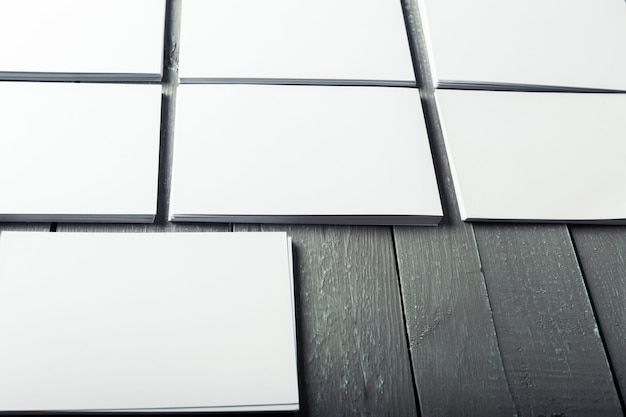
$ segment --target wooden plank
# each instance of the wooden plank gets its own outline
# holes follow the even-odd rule
[[[432,228],[395,228],[395,235],[405,313],[415,377],[418,390],[422,416],[442,416],[515,415],[515,409],[502,364],[487,294],[470,227],[458,223]]]
[[[483,275],[471,226],[461,221],[454,195],[453,187],[437,117],[434,113],[434,100],[432,92],[425,91],[423,100],[432,141],[433,153],[439,175],[443,180],[440,185],[446,218],[437,228],[399,227],[394,228],[397,257],[407,329],[409,337],[414,374],[420,401],[421,412],[424,417],[435,416],[514,415],[516,411],[502,363]]]
[[[413,370],[423,416],[468,416],[515,415],[516,411],[506,377],[501,359],[487,294],[471,225],[461,222],[435,102],[434,93],[427,57],[423,30],[416,1],[404,0],[405,16],[417,70],[418,83],[422,92],[422,101],[446,219],[437,228],[412,228],[398,227],[394,229],[395,241],[407,331],[409,336]]]
[[[503,361],[513,396],[521,416],[548,415],[569,416],[622,416],[622,411],[602,343],[599,337],[594,316],[566,226],[477,224],[474,228],[487,285]]]
[[[157,211],[155,222],[162,225],[166,224],[169,211],[169,203],[171,188],[175,112],[176,98],[176,88],[178,84],[178,70],[179,42],[181,15],[181,0],[171,0],[166,2],[166,23],[165,27],[162,92],[161,132],[160,143]]]
[[[366,415],[417,416],[417,410],[402,315],[391,233],[388,227],[280,226],[234,225],[235,231],[269,231],[286,230],[294,239],[297,317],[301,402],[302,414],[312,416]]]
[[[626,333],[626,227],[574,226],[570,228],[575,246],[597,318],[601,333],[605,342],[617,385],[620,393],[623,407],[626,396]]]

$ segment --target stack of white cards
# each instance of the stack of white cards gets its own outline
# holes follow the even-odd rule
[[[0,332],[4,341],[0,344],[0,410],[17,412],[30,411],[132,411],[157,412],[298,410],[298,393],[291,243],[284,233],[175,233],[171,234],[61,233],[3,232],[0,236]]]
[[[0,80],[67,80],[114,81],[126,80],[135,81],[160,81],[162,74],[163,46],[165,18],[165,0],[159,0],[11,0],[0,0],[2,19],[0,26]]]
[[[527,0],[521,1],[477,0],[469,2],[464,0],[419,0],[419,10],[423,20],[435,87],[534,90],[626,90],[626,2],[622,0],[572,0],[565,2],[558,0]]]
[[[415,78],[401,4],[400,0],[321,0],[315,1],[259,0],[183,0],[180,42],[180,78],[182,83],[216,82],[299,84],[399,85],[415,86]]]
[[[464,220],[509,220],[566,222],[623,222],[626,217],[626,195],[623,191],[626,180],[626,165],[623,160],[626,153],[626,94],[575,93],[545,93],[441,90],[436,93],[436,98],[462,216]]]
[[[156,85],[10,82],[0,82],[0,221],[29,221],[152,222],[156,213],[159,154],[161,87]]]
[[[213,221],[236,222],[382,224],[437,224],[443,215],[418,90],[413,88],[338,86],[206,85],[181,85],[178,90],[170,216],[172,221]]]

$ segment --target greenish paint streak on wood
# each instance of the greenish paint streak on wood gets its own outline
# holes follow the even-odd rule
[[[402,314],[391,232],[385,227],[234,225],[234,231],[287,231],[294,241],[297,318],[302,410],[306,416],[417,416],[417,409],[410,369],[410,365]]]
[[[601,332],[604,339],[615,377],[619,387],[622,399],[626,398],[626,342],[626,227],[584,226],[571,226],[571,233],[595,311]]]
[[[596,335],[596,323],[580,270],[566,226],[477,224],[474,227],[494,317],[501,353],[515,402],[522,416],[550,415],[581,416],[622,416],[622,411],[602,343]]]

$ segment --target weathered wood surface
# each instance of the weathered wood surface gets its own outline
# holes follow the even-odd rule
[[[622,416],[621,407],[585,286],[566,226],[538,225],[478,225],[474,226],[503,360],[513,396],[521,416]]]
[[[159,224],[166,224],[168,216],[171,185],[173,150],[173,146],[175,135],[175,115],[176,93],[178,82],[178,61],[181,8],[181,0],[167,2],[164,47],[163,65],[161,130],[159,160],[159,173],[157,211],[155,222]]]
[[[402,295],[413,368],[422,416],[515,416],[516,411],[503,367],[494,325],[473,231],[470,224],[461,223],[434,98],[434,92],[427,58],[423,30],[420,24],[419,11],[415,3],[407,1],[405,5],[405,18],[410,35],[418,81],[422,94],[422,101],[445,214],[445,220],[437,228],[395,227],[394,232]]]
[[[602,337],[606,343],[607,351],[614,373],[615,380],[620,390],[623,408],[626,395],[626,227],[608,227],[572,226],[571,233],[597,317]]]
[[[435,230],[420,228],[395,228],[395,234],[406,321],[414,371],[421,409],[423,416],[514,416],[516,412],[503,368],[487,295],[473,238],[471,227],[455,224],[441,226]]]
[[[305,416],[417,416],[417,410],[402,312],[391,230],[386,227],[286,226],[234,225],[234,231],[267,231],[286,230],[294,240],[297,319],[297,328],[302,410]]]
[[[601,339],[597,335],[595,318],[575,254],[565,226],[465,225],[460,222],[435,102],[419,9],[415,1],[406,0],[405,13],[412,40],[429,133],[446,213],[445,223],[434,231],[395,228],[397,251],[407,323],[422,412],[440,415],[481,415],[478,407],[484,407],[468,389],[456,391],[460,402],[472,407],[458,410],[450,406],[451,393],[438,393],[420,380],[422,370],[442,369],[450,373],[440,380],[449,381],[454,374],[451,369],[462,375],[462,382],[468,383],[468,360],[476,357],[475,367],[481,375],[480,381],[485,381],[485,373],[497,371],[491,360],[478,359],[490,352],[499,366],[503,361],[510,391],[518,414],[522,416],[558,415],[563,416],[622,415],[621,406]],[[469,348],[449,347],[445,343],[461,343],[468,338],[465,326],[471,322],[481,323],[476,329],[488,338],[475,338],[483,344],[468,344]],[[508,391],[504,383],[472,387],[492,395],[498,393],[502,405]],[[487,320],[489,311],[493,312],[497,340],[495,344]],[[460,365],[453,369],[442,357],[454,357],[457,351]],[[511,409],[505,408],[482,415],[510,415]],[[616,336],[615,349],[623,348],[623,334]],[[428,348],[421,347],[428,338],[439,338]],[[465,270],[465,282],[457,284]],[[441,349],[440,354],[431,354],[431,349]],[[436,380],[437,373],[434,378],[429,375],[423,380]],[[448,409],[434,408],[443,403]],[[420,362],[420,354],[429,358]],[[488,298],[483,289],[486,281]],[[458,299],[465,300],[466,304],[459,304]],[[465,291],[464,298],[456,296]]]

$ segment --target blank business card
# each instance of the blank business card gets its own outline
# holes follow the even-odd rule
[[[418,90],[413,88],[314,86],[242,85],[181,85],[178,89],[170,209],[170,220],[177,221],[382,224],[437,224],[443,215]]]
[[[467,91],[441,90],[436,92],[436,98],[462,216],[464,220],[510,220],[523,221],[623,223],[626,218],[626,196],[621,191],[626,180],[626,165],[623,160],[626,153],[626,94]]]
[[[0,79],[16,80],[151,81],[160,81],[162,74],[163,50],[165,19],[165,0],[157,0],[0,0],[3,20],[0,26]]]
[[[165,412],[298,410],[298,394],[291,244],[285,233],[63,233],[1,232],[0,237],[0,333],[4,336],[0,348],[0,411],[108,412],[123,411]]]
[[[495,0],[481,0],[469,2],[461,0],[419,0],[419,9],[423,22],[435,87],[531,90],[626,90],[626,2],[622,0],[573,0],[565,2],[557,0],[503,1]]]
[[[159,85],[13,82],[1,82],[0,87],[0,145],[4,150],[0,155],[0,221],[152,222],[156,213],[159,157],[161,90]]]
[[[183,0],[180,45],[179,75],[182,83],[217,82],[295,84],[349,84],[414,86],[416,82],[400,0],[344,0],[340,1],[242,0]]]

